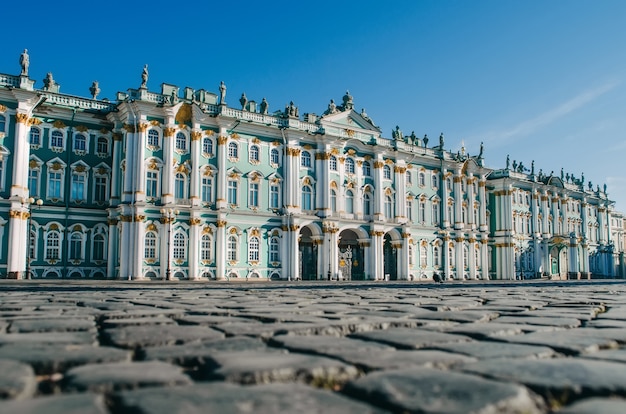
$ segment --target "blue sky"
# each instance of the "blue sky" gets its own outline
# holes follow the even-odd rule
[[[19,74],[18,54],[28,47],[31,59],[30,74],[40,88],[46,73],[51,71],[64,93],[88,97],[91,81],[99,80],[102,97],[115,98],[116,92],[140,86],[142,65],[149,64],[149,89],[159,91],[162,82],[216,92],[222,79],[228,87],[227,103],[235,107],[242,92],[257,102],[266,97],[272,110],[282,109],[292,99],[302,112],[323,113],[330,99],[339,101],[348,88],[358,110],[364,108],[388,138],[397,124],[405,134],[428,135],[434,141],[442,131],[448,148],[457,151],[463,143],[469,152],[475,154],[484,140],[487,167],[503,167],[507,154],[528,166],[534,159],[537,170],[560,172],[561,167],[596,184],[608,184],[609,197],[617,201],[617,209],[626,212],[626,171],[623,160],[626,154],[626,2],[619,0],[587,1],[465,1],[340,1],[290,2],[236,1],[137,2],[112,0],[107,2],[62,1],[33,3],[26,21],[19,1],[3,5],[3,21],[3,30],[12,40],[4,43],[0,57],[0,73]]]

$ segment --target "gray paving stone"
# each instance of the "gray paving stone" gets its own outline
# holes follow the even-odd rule
[[[5,345],[0,347],[0,358],[18,361],[29,364],[33,369],[37,375],[48,375],[60,372],[75,366],[105,362],[115,362],[130,361],[131,357],[131,352],[127,350],[122,350],[110,347],[104,347],[88,345],[62,344],[51,344],[26,343],[22,344],[17,344]]]
[[[172,325],[177,324],[175,320],[165,316],[159,315],[160,316],[138,318],[134,318],[106,319],[101,322],[102,328],[109,328],[129,326],[138,325]]]
[[[393,329],[380,330],[369,332],[357,333],[350,335],[351,337],[388,344],[400,349],[414,349],[427,347],[442,343],[449,343],[469,341],[472,339],[467,336],[431,331],[422,329],[402,328],[391,328]]]
[[[96,327],[94,320],[91,318],[63,317],[47,318],[41,314],[38,318],[18,318],[12,319],[8,332],[15,333],[45,332],[49,332],[94,331]]]
[[[143,325],[139,326],[128,326],[120,328],[113,328],[104,330],[104,335],[115,345],[126,348],[173,345],[208,339],[219,339],[225,337],[222,333],[207,327],[199,326],[157,325]]]
[[[505,381],[517,382],[527,386],[543,396],[551,406],[555,404],[560,405],[578,399],[590,396],[621,396],[626,395],[626,366],[609,362],[588,360],[580,358],[563,358],[559,359],[524,360],[514,359],[508,359],[481,361],[461,367],[463,371]]]
[[[585,327],[601,328],[626,328],[626,320],[604,319],[596,319],[586,322]]]
[[[509,323],[500,323],[495,321],[488,323],[479,322],[475,323],[466,323],[450,328],[443,329],[443,331],[451,333],[466,335],[476,339],[484,339],[492,337],[497,337],[517,335],[528,332],[545,331],[554,331],[560,328],[550,326],[528,325]]]
[[[149,361],[147,362],[131,362],[92,364],[82,366],[68,370],[62,382],[63,389],[67,391],[89,391],[98,393],[152,386],[190,385],[192,382],[190,378],[182,373],[182,368],[158,361]]]
[[[534,345],[547,346],[552,348],[558,352],[570,355],[574,355],[582,353],[595,352],[601,349],[606,349],[617,348],[618,344],[615,340],[594,336],[586,336],[577,334],[575,329],[555,332],[538,332],[507,337],[499,337],[498,340],[514,343]]]
[[[103,396],[89,393],[82,393],[80,394],[73,394],[53,396],[38,397],[33,399],[12,401],[0,401],[0,413],[31,414],[38,414],[42,413],[51,414],[105,414],[109,413],[104,400]]]
[[[211,383],[207,384],[198,384],[188,387],[175,387],[163,389],[145,389],[118,393],[115,407],[126,412],[139,411],[145,414],[169,414],[177,412],[188,414],[221,413],[247,414],[252,413],[263,414],[286,413],[339,414],[349,413],[358,414],[383,413],[384,411],[329,391],[321,390],[298,384],[271,384],[251,386],[241,386],[233,384],[224,384]]]
[[[549,358],[557,355],[553,349],[545,346],[538,346],[488,341],[470,341],[466,342],[434,345],[433,348],[451,352],[459,353],[481,359],[506,358]]]
[[[310,353],[331,356],[335,355],[341,351],[351,353],[376,352],[385,352],[394,351],[394,348],[380,343],[342,337],[326,336],[319,335],[314,336],[279,335],[270,339],[268,343],[270,345],[284,348],[290,351]]]
[[[31,397],[35,392],[37,388],[37,382],[32,368],[28,365],[15,361],[4,359],[0,359],[0,399],[21,399]]]
[[[469,322],[487,322],[500,316],[497,312],[476,310],[465,310],[463,311],[449,311],[427,312],[415,312],[415,318],[422,319],[431,319],[444,321]]]
[[[558,411],[559,414],[622,414],[626,413],[626,400],[618,398],[590,398],[576,402]]]
[[[488,380],[476,376],[424,368],[419,368],[373,373],[354,381],[347,383],[343,390],[344,393],[355,398],[366,400],[378,406],[389,407],[396,412],[437,413],[493,413],[497,412],[516,413],[542,413],[545,408],[542,401],[522,386]]]
[[[515,316],[501,316],[494,321],[501,323],[523,324],[528,325],[542,325],[567,328],[573,328],[581,326],[581,321],[575,318],[557,317],[549,317],[527,316],[523,313]]]
[[[311,355],[271,352],[244,351],[242,352],[222,352],[216,353],[211,357],[219,368],[210,374],[211,378],[221,379],[230,382],[236,382],[242,384],[259,384],[275,382],[301,382],[323,387],[334,387],[358,376],[358,371],[355,367],[336,360],[324,357]]]
[[[609,361],[622,362],[626,363],[626,348],[620,348],[622,349],[603,350],[595,352],[585,354],[581,355],[581,358],[593,359],[598,360],[605,360]]]
[[[337,351],[334,356],[364,371],[401,369],[413,366],[431,367],[444,369],[476,361],[476,359],[468,356],[436,350],[397,350],[393,351],[377,352],[373,351],[358,353],[346,351]]]
[[[94,332],[58,332],[36,333],[26,333],[0,334],[0,345],[15,344],[92,344],[96,344],[96,336]]]

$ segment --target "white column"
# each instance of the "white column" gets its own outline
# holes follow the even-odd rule
[[[488,243],[488,237],[485,235],[483,235],[483,239],[481,241],[480,248],[482,272],[481,276],[483,280],[490,280],[489,270],[491,257],[489,256]]]
[[[216,266],[216,279],[220,280],[225,278],[226,264],[226,227],[227,223],[225,219],[221,217],[219,217],[216,223],[217,227],[215,246],[216,248],[215,260]]]
[[[136,150],[135,165],[135,193],[134,198],[135,202],[145,202],[146,198],[146,181],[145,177],[146,173],[145,163],[146,135],[146,131],[148,127],[148,123],[141,123],[137,126],[138,130],[135,141]]]
[[[162,189],[161,200],[163,204],[169,204],[174,202],[173,158],[175,127],[172,119],[171,122],[164,130],[163,147],[163,160],[164,164],[161,177]],[[225,165],[224,163],[219,165]]]
[[[463,179],[461,170],[457,170],[457,171],[453,179],[454,191],[454,199],[455,207],[454,205],[455,213],[454,228],[458,230],[463,229],[464,225],[462,218],[463,197],[461,184]],[[459,265],[457,262],[457,270],[459,269]]]
[[[190,188],[189,197],[193,206],[200,206],[200,159],[202,148],[201,149],[202,138],[202,134],[200,130],[196,128],[191,133],[191,161],[190,184]]]
[[[110,217],[108,220],[108,238],[107,261],[107,278],[115,278],[115,269],[118,262],[118,253],[119,255],[118,246],[118,237],[119,237],[117,224],[119,219]]]
[[[374,173],[374,183],[375,187],[374,198],[374,205],[373,212],[374,220],[384,220],[384,208],[383,204],[384,196],[383,180],[382,176],[383,172],[383,166],[384,164],[380,155],[377,155],[377,159],[373,161]]]
[[[396,191],[395,198],[395,212],[396,220],[400,222],[404,222],[406,218],[406,198],[405,194],[406,190],[406,167],[403,161],[399,161],[398,164],[394,168],[395,183],[394,187]]]
[[[372,276],[374,280],[384,280],[384,254],[383,250],[384,236],[384,231],[371,231],[371,250],[372,268],[373,272]]]
[[[131,272],[133,279],[143,279],[143,254],[142,252],[145,245],[145,213],[143,208],[135,207],[135,212],[131,224],[134,229],[132,232],[133,236],[133,247],[131,259],[132,259],[132,268]]]
[[[463,280],[465,272],[464,252],[465,242],[462,237],[457,237],[455,240],[455,251],[456,259],[455,257],[456,265],[456,279]]]
[[[113,132],[113,152],[112,161],[111,192],[111,205],[117,205],[121,199],[120,188],[119,184],[120,176],[120,164],[122,159],[121,154],[122,144],[123,146],[122,138],[122,134],[119,132]]]
[[[200,242],[201,219],[193,213],[189,221],[190,225],[189,234],[189,256],[188,261],[189,265],[188,274],[189,280],[194,280],[199,279],[198,269],[200,257],[199,253],[201,240]]]

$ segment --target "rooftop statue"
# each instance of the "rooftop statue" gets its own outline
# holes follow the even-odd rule
[[[226,98],[226,91],[227,89],[225,84],[222,80],[219,87],[220,95],[220,99],[219,104],[222,105],[226,105],[225,96]]]
[[[93,99],[97,99],[97,96],[100,92],[99,83],[98,81],[94,81],[89,89]]]
[[[482,158],[483,157],[484,147],[483,142],[481,142],[480,147],[480,151],[478,157],[478,158]]]
[[[442,132],[439,137],[439,145],[440,149],[442,149],[443,151],[444,145],[444,135]]]
[[[245,111],[246,109],[247,103],[248,105],[248,100],[245,94],[246,93],[242,93],[241,97],[239,101],[242,107],[242,110]]]
[[[412,145],[416,145],[419,141],[413,130],[411,134],[409,137],[409,141]]]
[[[534,160],[532,160],[531,165],[531,175],[534,175],[535,173],[535,165]]]
[[[399,128],[399,126],[396,126],[395,130],[392,130],[392,139],[397,140],[401,140],[403,137],[402,131]]]
[[[149,65],[145,64],[141,75],[142,81],[140,88],[144,88],[143,89],[147,88],[147,83],[149,75],[148,70],[148,66]]]
[[[335,104],[333,99],[331,99],[327,109],[326,114],[333,114],[337,112],[337,109],[336,104]]]
[[[508,170],[510,167],[510,157],[511,156],[507,155],[506,162],[506,167],[504,167]]]
[[[46,76],[43,81],[44,87],[43,89],[47,91],[51,89],[56,83],[53,78],[53,76],[51,72],[48,72]]]
[[[353,104],[353,98],[350,94],[348,90],[347,90],[345,95],[343,97],[343,109],[346,110],[352,110],[354,105]]]
[[[429,139],[427,136],[427,134],[425,134],[423,140],[422,139],[424,147],[428,147],[427,146]]]
[[[260,110],[261,114],[267,114],[268,112],[268,103],[265,97],[264,97],[260,105]]]
[[[28,50],[24,49],[23,53],[20,56],[19,63],[20,61],[21,71],[21,76],[28,76],[29,62],[29,57]]]

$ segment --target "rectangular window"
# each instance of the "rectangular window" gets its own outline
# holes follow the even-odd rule
[[[259,205],[259,184],[257,183],[250,183],[249,188],[249,206],[254,207],[258,207]]]
[[[202,202],[209,203],[207,202],[212,202],[212,178],[210,177],[202,177],[201,186],[201,198]]]
[[[97,202],[103,202],[107,200],[107,177],[101,176],[96,176],[95,181],[95,189],[94,200]]]
[[[279,208],[279,186],[277,185],[271,185],[270,188],[270,208]]]
[[[48,193],[48,197],[51,198],[57,198],[57,199],[61,198],[61,192],[62,174],[59,172],[49,172]]]
[[[85,200],[85,176],[82,174],[72,174],[71,198],[73,200]]]
[[[158,182],[158,172],[154,171],[148,171],[147,173],[146,186],[146,196],[151,198],[155,198],[159,195],[157,194]]]
[[[29,182],[28,180],[29,194],[33,197],[38,197],[39,195],[39,170],[34,169],[30,169],[29,172]]]
[[[228,182],[228,195],[227,193],[228,199],[228,203],[234,205],[238,204],[237,203],[237,185],[238,185],[237,181],[232,181],[232,180]]]

